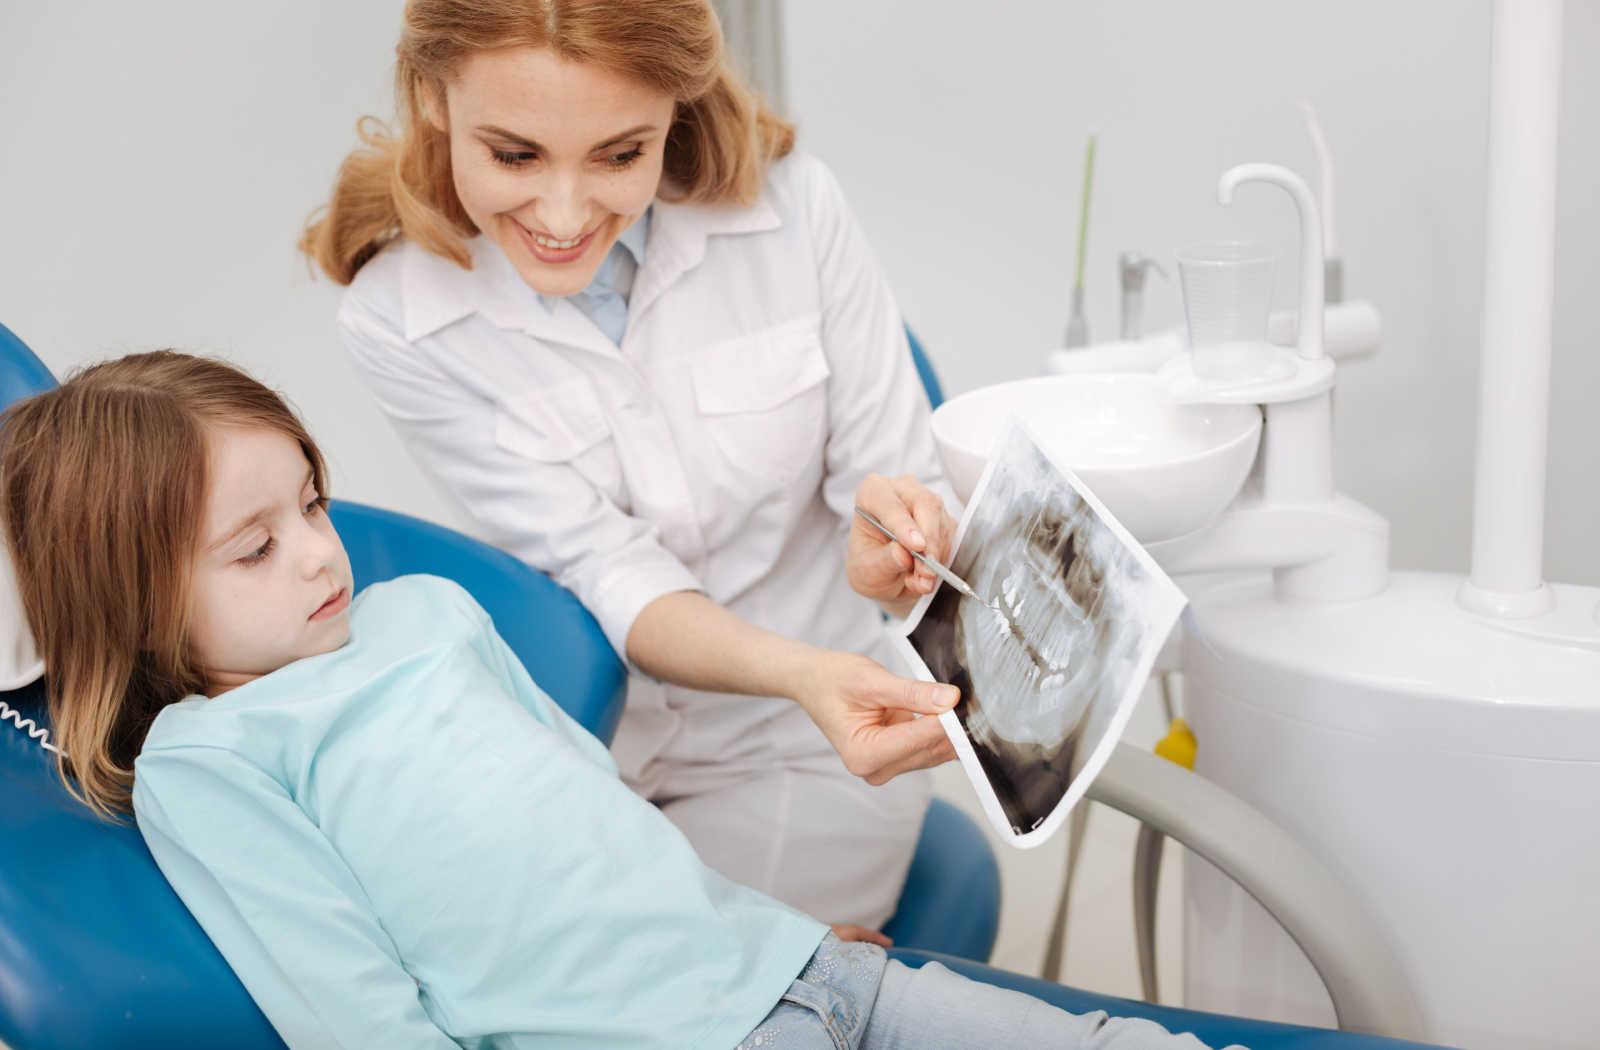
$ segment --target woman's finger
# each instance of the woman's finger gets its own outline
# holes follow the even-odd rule
[[[943,562],[948,549],[948,540],[940,541],[946,534],[945,521],[948,517],[942,498],[912,475],[901,475],[890,482],[896,497],[916,524],[917,531],[928,541],[921,553]]]
[[[939,718],[926,717],[892,726],[875,728],[871,745],[876,761],[871,762],[872,772],[863,778],[871,785],[881,785],[906,772],[935,766],[955,758],[955,752]]]
[[[859,564],[863,572],[874,578],[886,580],[908,574],[915,563],[911,555],[899,544],[887,543],[881,546],[864,548],[859,555]]]
[[[946,516],[943,502],[937,494],[924,487],[914,497],[910,508],[913,518],[917,521],[919,530],[929,541],[924,553],[940,562],[947,561],[947,547],[943,541],[943,520]]]
[[[959,521],[946,510],[942,510],[940,532],[942,548],[947,554],[947,560],[952,557],[955,545],[955,539],[959,526]]]
[[[880,475],[869,475],[857,489],[857,504],[877,518],[884,526],[911,549],[920,553],[928,544],[916,518],[911,514],[907,503],[900,495],[898,481],[893,482]],[[871,530],[885,543],[892,542],[864,521],[858,521],[859,527]]]
[[[905,710],[920,714],[938,714],[953,707],[960,700],[960,691],[956,686],[901,677],[884,670],[885,681],[875,690],[874,699],[879,707]]]

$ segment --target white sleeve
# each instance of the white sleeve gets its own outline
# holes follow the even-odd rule
[[[434,1025],[422,1006],[417,987],[354,877],[330,843],[277,782],[228,751],[216,748],[188,748],[142,754],[137,762],[133,798],[139,828],[160,869],[291,1050],[340,1050],[379,1046],[401,1050],[453,1050],[459,1045]]]
[[[348,292],[339,314],[340,332],[359,374],[420,465],[442,483],[478,523],[487,541],[547,574],[576,595],[595,617],[619,656],[626,662],[626,639],[636,617],[645,606],[667,592],[704,589],[687,567],[661,544],[657,527],[620,510],[569,462],[541,462],[505,448],[495,440],[495,407],[440,371],[390,321]]]
[[[828,397],[830,422],[823,493],[827,505],[847,521],[852,517],[855,492],[867,474],[913,475],[940,495],[956,515],[961,509],[944,477],[931,434],[929,401],[912,358],[902,319],[886,278],[831,171],[813,160],[805,171],[806,201],[818,261],[822,306],[822,339],[830,370]]]

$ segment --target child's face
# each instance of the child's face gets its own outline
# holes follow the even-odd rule
[[[312,482],[311,467],[297,442],[278,432],[259,428],[213,427],[209,433],[209,484],[193,574],[190,643],[210,675],[208,694],[213,696],[275,670],[295,660],[337,649],[347,641],[353,578],[349,560]]]

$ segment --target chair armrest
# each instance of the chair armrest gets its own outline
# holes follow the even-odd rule
[[[1114,1017],[1138,1017],[1152,1020],[1174,1033],[1189,1032],[1213,1048],[1237,1044],[1256,1050],[1425,1050],[1424,1045],[1385,1037],[1313,1028],[1158,1005],[1081,990],[962,959],[914,949],[893,948],[889,955],[914,969],[934,960],[971,979],[1026,993],[1075,1014],[1101,1010]]]
[[[1356,895],[1317,857],[1259,811],[1207,779],[1166,760],[1121,743],[1088,790],[1088,797],[1131,815],[1180,842],[1225,873],[1270,912],[1305,953],[1328,988],[1340,1028],[1406,1039],[1420,1039],[1423,1029],[1411,982],[1390,944]]]

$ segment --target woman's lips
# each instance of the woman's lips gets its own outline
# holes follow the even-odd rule
[[[325,620],[337,615],[347,609],[350,602],[348,589],[342,589],[321,606],[308,618],[313,621]]]
[[[557,265],[572,262],[583,256],[598,231],[598,227],[586,233],[573,245],[567,248],[554,248],[540,242],[530,230],[514,220],[510,220],[529,251],[541,262]]]

